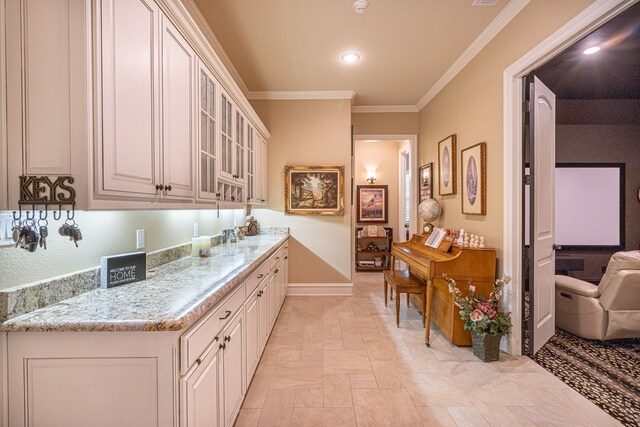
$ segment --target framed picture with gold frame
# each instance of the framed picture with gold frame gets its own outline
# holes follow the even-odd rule
[[[438,181],[439,195],[452,195],[456,194],[456,165],[457,161],[456,154],[456,135],[453,134],[438,142]]]
[[[482,142],[465,149],[461,151],[461,164],[462,168],[461,181],[461,206],[463,214],[476,215],[486,215],[486,143]]]
[[[285,167],[285,215],[327,215],[340,216],[344,215],[344,166],[286,166]]]

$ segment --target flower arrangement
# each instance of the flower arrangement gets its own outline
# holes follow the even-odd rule
[[[456,306],[460,308],[460,316],[465,321],[464,328],[483,336],[487,334],[501,335],[509,332],[512,326],[510,319],[510,313],[500,312],[498,309],[498,302],[503,294],[503,289],[511,280],[510,276],[505,276],[495,281],[493,290],[490,294],[488,298],[476,293],[476,288],[471,281],[468,284],[468,291],[466,296],[463,296],[463,292],[459,289],[455,280],[443,275],[444,279],[449,283],[448,288],[450,293],[453,294]]]

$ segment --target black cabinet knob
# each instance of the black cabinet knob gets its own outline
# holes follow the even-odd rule
[[[163,185],[159,184],[158,183],[155,187],[156,191],[157,189],[158,191],[163,189]]]
[[[165,185],[164,188],[165,191],[170,191],[172,190],[172,186],[170,185]]]

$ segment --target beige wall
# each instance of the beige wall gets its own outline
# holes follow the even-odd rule
[[[354,128],[354,134],[359,135],[372,135],[387,134],[404,135],[409,134],[411,135],[418,134],[419,126],[419,120],[418,113],[352,113],[352,121]]]
[[[33,282],[99,265],[102,256],[136,251],[136,229],[145,229],[145,248],[141,251],[148,252],[176,245],[190,242],[193,235],[193,223],[199,223],[199,235],[219,235],[222,229],[232,227],[235,220],[239,225],[245,221],[244,210],[221,210],[219,219],[215,210],[182,210],[83,212],[76,212],[76,220],[82,231],[83,238],[77,249],[68,239],[58,235],[57,230],[64,221],[52,221],[50,212],[49,235],[47,242],[47,250],[39,249],[34,253],[12,247],[0,247],[0,289]]]
[[[499,259],[502,254],[503,218],[503,71],[521,57],[593,2],[592,0],[570,0],[559,2],[555,0],[536,0],[531,2],[420,112],[420,125],[419,164],[434,162],[435,169],[434,190],[435,196],[443,206],[443,214],[436,224],[450,228],[463,228],[469,232],[484,235],[488,246],[497,247]],[[437,159],[437,142],[454,132],[457,136],[458,188],[460,184],[460,150],[483,141],[487,142],[487,216],[462,215],[459,187],[456,196],[438,196]]]
[[[368,185],[366,171],[369,169],[376,169],[376,185],[388,185],[388,224],[379,224],[380,225],[393,228],[394,236],[394,240],[397,241],[398,235],[398,212],[399,208],[398,203],[398,151],[402,143],[398,141],[356,141],[355,146],[355,164],[354,177],[355,185]],[[358,197],[356,193],[353,197]]]
[[[293,283],[347,283],[351,281],[351,212],[350,195],[351,169],[350,165],[351,147],[351,123],[350,100],[320,100],[316,101],[286,100],[256,100],[251,103],[271,134],[268,145],[268,192],[269,208],[254,211],[259,222],[275,226],[289,226],[291,235],[289,280]],[[345,166],[345,215],[334,217],[284,215],[284,165],[324,165]]]

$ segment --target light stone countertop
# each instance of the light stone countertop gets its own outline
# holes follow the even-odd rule
[[[147,280],[108,289],[96,289],[38,310],[11,319],[0,325],[0,331],[6,332],[83,331],[166,331],[179,330],[189,327],[239,284],[248,278],[249,274],[271,255],[287,238],[288,234],[267,234],[247,237],[233,244],[229,243],[212,247],[210,258],[186,257],[151,270],[147,275]]]

